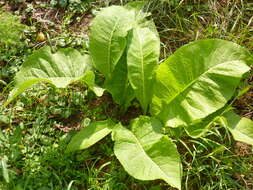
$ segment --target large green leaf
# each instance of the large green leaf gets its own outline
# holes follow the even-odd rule
[[[106,80],[105,86],[108,91],[112,94],[113,99],[115,102],[123,107],[123,110],[121,111],[125,111],[130,104],[134,97],[134,92],[132,88],[129,83],[128,79],[127,68],[126,57],[124,53],[120,60],[116,66],[114,72],[113,70],[112,76],[111,78]]]
[[[95,82],[95,75],[93,71],[87,71],[84,77],[83,76],[83,80],[85,83],[89,88],[91,90],[99,97],[101,97],[103,95],[104,89],[98,86]]]
[[[135,26],[141,26],[142,24],[143,23],[147,21],[147,19],[146,18],[152,14],[148,12],[145,12],[144,10],[146,3],[147,2],[141,1],[131,1],[133,2],[129,2],[125,5],[125,9],[126,8],[135,12]]]
[[[204,135],[209,131],[211,127],[219,116],[217,114],[216,116],[216,111],[213,115],[212,113],[208,118],[203,121],[193,124],[189,125],[190,126],[185,126],[184,128],[188,135],[193,138],[198,138]]]
[[[153,79],[155,69],[158,64],[159,55],[160,51],[160,41],[155,32],[150,29],[146,27],[142,28],[141,27],[137,27],[133,29],[133,30],[129,38],[129,45],[127,54],[128,76],[131,85],[134,90],[135,94],[141,105],[145,114],[152,97]]]
[[[223,119],[225,127],[226,127],[229,129],[233,136],[235,140],[243,142],[248,144],[253,145],[253,121],[247,118],[242,118],[236,114],[232,111],[231,111],[224,114],[224,118]]]
[[[146,2],[144,1],[131,1],[129,2],[125,5],[123,6],[128,9],[133,10],[135,11],[137,15],[141,13],[139,12],[142,12],[142,10],[145,6]]]
[[[91,26],[90,41],[90,51],[94,65],[100,72],[104,74],[107,79],[110,79],[113,71],[124,51],[127,43],[126,38],[129,30],[133,27],[135,15],[134,11],[129,10],[126,8],[119,6],[112,6],[103,9],[95,18],[92,22]]]
[[[11,92],[7,101],[5,105],[9,104],[14,98],[36,83],[44,81],[52,84],[59,88],[65,88],[67,85],[84,77],[86,71],[90,69],[90,59],[88,55],[82,55],[76,50],[71,48],[61,49],[57,53],[52,53],[50,47],[46,46],[36,51],[30,56],[27,59],[23,64],[20,70],[15,77],[15,87]]]
[[[115,124],[113,121],[109,120],[104,120],[106,121],[102,121],[92,122],[89,126],[85,127],[73,137],[67,147],[66,152],[71,152],[73,151],[85,149],[91,146],[109,134],[112,130],[115,125]]]
[[[5,156],[2,158],[1,159],[0,165],[2,170],[2,174],[6,182],[9,183],[10,181],[8,169],[7,164],[8,158]]]
[[[184,128],[188,135],[192,137],[193,138],[198,138],[202,136],[214,125],[218,123],[221,116],[225,113],[231,110],[231,105],[229,104],[227,105],[215,112],[207,116],[207,117],[200,121],[196,123],[193,123],[187,126],[184,126]]]
[[[184,128],[188,135],[192,137],[193,138],[198,138],[204,135],[205,135],[206,131],[207,133],[211,127],[216,125],[220,123],[220,120],[225,113],[230,111],[234,108],[232,106],[234,101],[240,97],[242,95],[248,91],[249,87],[247,86],[245,89],[241,90],[237,89],[238,91],[236,95],[237,96],[233,96],[233,101],[231,101],[222,108],[215,112],[211,114],[199,122],[190,124],[190,125],[184,127]]]
[[[204,118],[222,108],[232,96],[243,74],[251,69],[247,66],[252,60],[248,52],[241,47],[231,42],[220,40],[201,40],[189,44],[179,49],[157,68],[156,79],[154,90],[154,96],[152,102],[152,114],[155,115],[164,122],[168,126],[174,127],[183,126],[196,122]]]
[[[161,134],[162,125],[158,120],[146,117],[142,117],[135,119],[132,123],[132,131],[129,130],[120,125],[117,126],[113,131],[113,138],[115,141],[114,152],[116,156],[127,172],[134,177],[141,180],[151,180],[160,179],[164,180],[169,184],[174,187],[181,189],[181,167],[180,156],[174,143],[166,136]]]
[[[159,34],[156,28],[155,24],[153,20],[149,20],[146,18],[152,14],[148,12],[147,12],[144,10],[143,10],[147,4],[147,2],[143,1],[135,1],[133,2],[128,2],[125,6],[126,8],[135,12],[135,23],[134,27],[139,27],[143,28],[147,27],[148,28],[156,34],[159,39]]]

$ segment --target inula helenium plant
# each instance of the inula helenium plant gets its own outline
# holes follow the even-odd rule
[[[241,118],[233,112],[231,103],[236,94],[236,88],[245,74],[250,70],[250,66],[253,62],[252,56],[243,48],[231,42],[217,39],[195,41],[180,48],[165,61],[159,64],[160,42],[157,30],[153,21],[148,19],[149,14],[142,11],[140,4],[133,3],[125,6],[112,6],[101,10],[92,22],[90,30],[89,54],[83,55],[71,48],[61,49],[53,54],[48,46],[34,52],[22,66],[15,78],[16,84],[7,101],[6,105],[21,93],[34,84],[41,81],[48,82],[59,88],[64,88],[72,82],[80,80],[84,81],[89,89],[101,96],[105,90],[111,94],[114,101],[121,106],[123,114],[130,105],[133,99],[138,100],[145,116],[141,116],[131,121],[129,126],[124,126],[114,120],[108,120],[92,122],[89,126],[82,129],[71,141],[67,148],[67,152],[88,148],[106,136],[110,134],[114,142],[114,153],[127,172],[134,177],[141,180],[151,180],[162,179],[175,188],[181,189],[182,168],[179,154],[172,137],[164,132],[167,127],[173,130],[178,129],[187,133],[190,137],[195,138],[203,136],[210,126],[215,122],[229,129],[235,139],[253,145],[253,121],[246,118]],[[96,86],[94,69],[102,73],[105,79],[103,88]]]

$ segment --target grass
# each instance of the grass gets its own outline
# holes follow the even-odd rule
[[[150,2],[146,9],[153,13],[155,22],[158,28],[164,48],[164,57],[174,52],[179,47],[191,41],[200,39],[215,38],[229,40],[244,46],[251,51],[253,50],[253,38],[252,36],[253,32],[252,28],[253,24],[253,4],[249,1],[226,0],[220,1],[213,0],[209,1],[196,0],[190,1],[171,1],[172,3],[159,3],[160,0],[150,1]]]
[[[65,148],[71,137],[81,126],[86,125],[92,120],[102,120],[106,117],[117,117],[117,106],[112,103],[107,94],[102,99],[98,99],[79,84],[75,84],[64,90],[57,90],[48,85],[40,84],[22,94],[9,108],[0,107],[0,190],[115,190],[158,190],[173,189],[161,181],[148,182],[135,180],[126,173],[113,155],[112,143],[109,137],[87,150],[69,154],[64,153]],[[152,13],[152,17],[157,25],[163,46],[161,58],[167,57],[179,47],[193,40],[209,38],[219,38],[233,41],[245,47],[252,52],[253,48],[253,5],[250,1],[224,0],[220,1],[212,0],[207,1],[195,0],[190,1],[176,0],[162,3],[157,0],[151,0],[145,8]],[[193,190],[197,189],[206,190],[249,190],[253,188],[253,158],[252,147],[233,141],[230,133],[217,125],[210,130],[206,136],[198,139],[193,139],[186,137],[175,140],[180,152],[184,170],[183,185],[183,190]],[[13,80],[13,75],[30,51],[47,44],[56,48],[72,46],[86,52],[87,44],[87,37],[82,33],[87,32],[87,25],[92,17],[94,12],[102,7],[114,4],[124,4],[128,1],[103,1],[91,2],[80,9],[74,8],[81,3],[64,5],[56,4],[64,1],[53,1],[57,3],[32,4],[15,12],[19,15],[25,15],[24,23],[30,25],[25,34],[26,46],[12,46],[13,51],[0,61],[0,80],[8,83]],[[253,112],[253,103],[249,95],[251,90],[237,102],[238,112],[244,115]],[[0,104],[4,101],[11,89],[0,83]],[[48,40],[41,42],[36,42],[37,32],[43,32]],[[35,16],[39,13],[45,14],[46,22]],[[18,2],[14,2],[17,7],[22,6]],[[62,14],[57,14],[62,10],[66,11]],[[252,84],[249,77],[248,84]]]
[[[212,128],[214,129],[208,133],[205,137],[198,139],[191,139],[187,142],[181,142],[184,146],[186,154],[184,154],[183,161],[185,169],[185,181],[185,189],[196,189],[200,188],[205,190],[216,189],[250,189],[249,183],[252,179],[252,166],[247,163],[252,162],[252,154],[248,153],[242,156],[239,152],[235,153],[238,145],[237,145],[232,141],[231,136],[228,132],[218,128],[218,129]],[[192,146],[190,149],[189,145]]]

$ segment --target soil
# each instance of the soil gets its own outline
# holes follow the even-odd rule
[[[51,0],[30,1],[24,0],[20,3],[16,3],[6,0],[1,4],[3,9],[9,12],[13,13],[18,12],[20,16],[22,23],[30,26],[35,25],[38,31],[38,32],[42,31],[53,31],[50,37],[54,37],[58,35],[56,34],[62,33],[65,28],[63,28],[63,24],[64,20],[70,14],[64,8],[58,7],[42,7],[38,5],[45,3],[49,4]],[[78,33],[87,33],[89,26],[89,24],[93,17],[91,13],[88,12],[84,14],[76,13],[71,13],[70,19],[70,23],[68,23],[68,30],[75,34]],[[30,3],[32,9],[28,11],[28,3]]]

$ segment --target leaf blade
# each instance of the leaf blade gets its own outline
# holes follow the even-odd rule
[[[90,90],[91,90],[97,95],[95,96],[101,97],[103,95],[104,91],[104,89],[98,86],[95,82],[95,75],[93,71],[87,71],[84,77],[83,76],[83,80]]]
[[[127,53],[128,77],[131,85],[135,92],[135,95],[139,101],[145,114],[147,111],[148,105],[151,101],[153,84],[153,77],[155,69],[158,64],[159,55],[160,51],[160,41],[156,34],[150,29],[146,27],[144,28],[137,27],[133,29],[132,34],[129,41],[129,45]]]
[[[159,67],[156,73],[155,94],[152,101],[152,114],[157,116],[168,126],[174,127],[183,126],[196,122],[215,112],[223,107],[232,96],[241,78],[249,69],[247,65],[249,60],[249,53],[239,46],[231,42],[220,40],[201,40],[189,44],[179,49],[163,63]]]
[[[16,83],[14,88],[10,94],[7,101],[5,102],[5,106],[9,104],[16,97],[30,87],[36,83],[41,82],[46,82],[50,83],[59,88],[65,88],[69,84],[76,81],[81,79],[84,75],[86,71],[90,69],[90,59],[88,55],[82,55],[76,50],[71,48],[61,49],[57,53],[52,53],[50,47],[46,46],[36,51],[30,56],[26,60],[21,67],[20,71],[16,74],[15,79],[15,83]]]
[[[10,181],[9,173],[7,163],[8,159],[5,155],[1,160],[2,171],[4,179],[5,179],[6,183],[9,183]]]
[[[132,124],[132,131],[127,129],[122,126],[117,126],[113,132],[113,137],[115,141],[114,152],[116,156],[119,160],[127,172],[134,177],[141,180],[148,180],[163,179],[172,186],[181,189],[181,168],[180,157],[174,144],[168,137],[160,133],[161,128],[161,124],[158,120],[141,117],[135,120]]]
[[[120,59],[125,49],[126,45],[126,40],[127,32],[131,29],[134,22],[134,12],[130,11],[123,7],[119,6],[112,6],[103,9],[96,17],[93,21],[91,26],[90,41],[90,51],[95,68],[99,70],[109,80],[114,69],[114,68]]]
[[[90,125],[84,128],[75,135],[71,140],[67,147],[66,152],[73,152],[73,151],[85,149],[93,145],[100,140],[109,134],[110,134],[115,124],[113,121],[109,120],[104,120],[106,121],[99,121],[91,123]]]
[[[242,118],[236,114],[232,111],[225,113],[223,118],[225,119],[225,126],[229,129],[233,136],[235,140],[243,142],[248,144],[253,145],[253,121],[247,118]]]
[[[105,84],[105,88],[111,93],[114,101],[118,104],[122,106],[123,106],[124,111],[129,107],[131,102],[134,98],[134,92],[129,83],[128,78],[127,64],[126,60],[126,56],[124,53],[120,60],[117,64],[114,71],[113,70],[112,76],[111,78],[106,80]]]
[[[225,113],[229,111],[230,111],[231,107],[230,103],[214,113],[211,114],[201,121],[197,123],[190,125],[184,127],[184,128],[188,135],[192,137],[193,138],[198,138],[202,136],[209,131],[210,128],[214,123],[219,122],[220,117]]]

